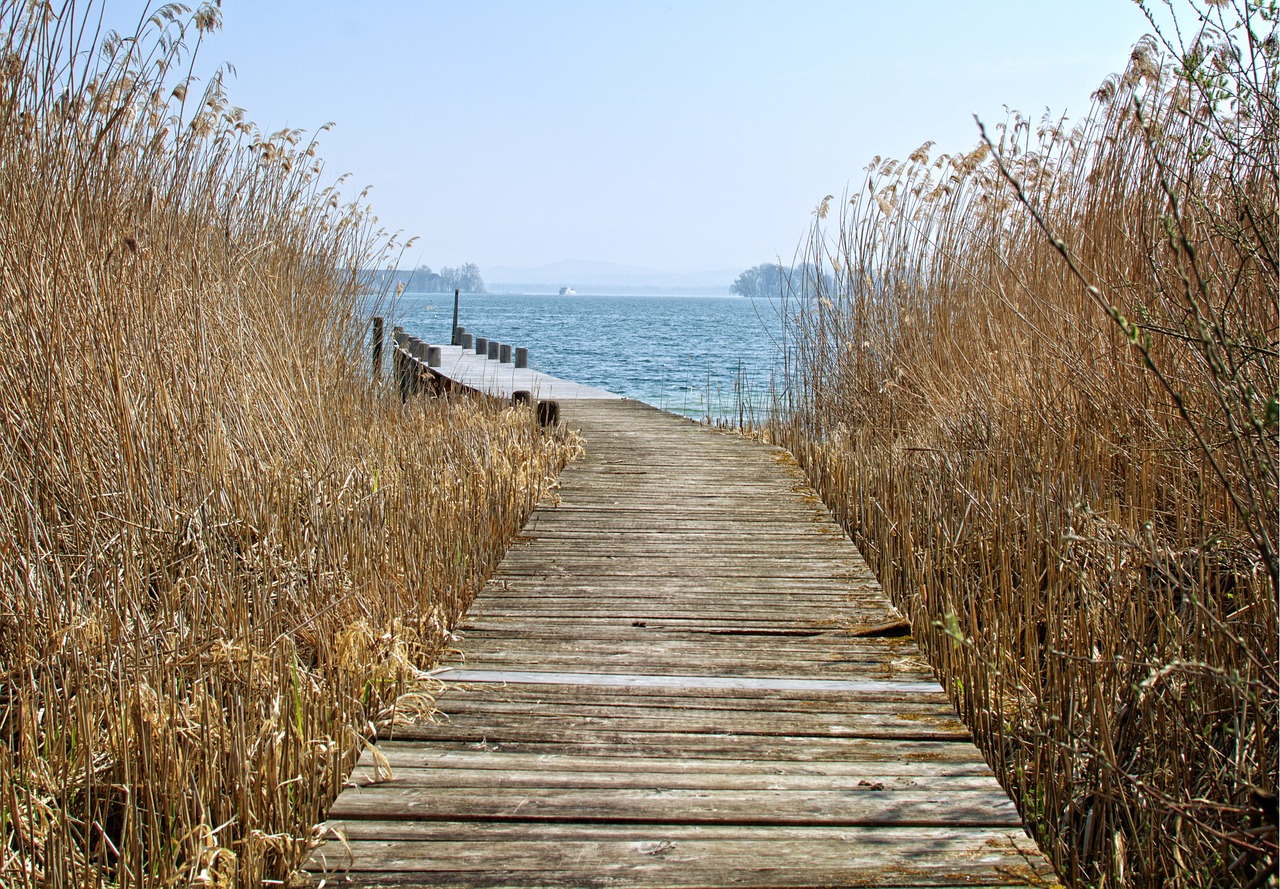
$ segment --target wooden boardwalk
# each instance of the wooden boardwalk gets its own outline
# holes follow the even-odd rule
[[[1052,875],[909,637],[857,634],[897,618],[878,584],[786,454],[629,401],[594,400],[564,403],[565,418],[584,432],[588,457],[562,473],[558,504],[540,507],[482,593],[460,631],[460,660],[443,673],[438,715],[379,738],[393,777],[387,780],[367,753],[331,811],[332,826],[347,838],[321,846],[309,869],[354,886],[510,887],[931,886],[1024,885]]]

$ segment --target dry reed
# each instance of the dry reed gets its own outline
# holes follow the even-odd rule
[[[449,628],[570,450],[562,436],[540,436],[528,412],[441,400],[409,402],[371,386],[359,319],[368,309],[356,271],[384,258],[389,245],[365,207],[324,184],[314,145],[294,130],[265,136],[228,103],[218,77],[199,95],[183,75],[202,34],[219,24],[217,7],[160,7],[130,39],[96,32],[94,6],[0,1],[0,283],[5,314],[0,336],[0,882],[7,886],[257,885],[285,879],[298,865],[372,722],[386,716],[406,682],[447,644]]]
[[[903,608],[963,717],[1061,874],[1077,886],[1274,886],[1277,863],[1277,359],[1277,195],[1276,14],[1274,4],[1214,2],[1191,10],[1194,34],[1149,37],[1136,46],[1125,73],[1105,81],[1090,117],[1078,125],[1014,116],[971,153],[931,158],[925,145],[905,162],[875,160],[862,191],[840,208],[821,203],[806,258],[832,274],[818,299],[797,301],[788,347],[796,400],[776,419],[772,434],[791,447]]]

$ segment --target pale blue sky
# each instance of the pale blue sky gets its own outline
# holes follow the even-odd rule
[[[321,140],[329,171],[372,186],[371,201],[385,227],[421,237],[408,264],[534,265],[572,258],[679,271],[742,268],[793,253],[820,198],[861,183],[862,169],[874,155],[904,156],[930,138],[943,150],[969,149],[978,139],[973,113],[991,124],[1004,119],[1006,104],[1038,118],[1046,108],[1078,118],[1088,111],[1090,94],[1106,74],[1123,68],[1132,45],[1146,29],[1141,12],[1128,0],[873,3],[854,0],[610,2],[411,2],[407,0],[224,0],[224,29],[201,50],[203,63],[231,62],[230,97],[264,128],[338,126]],[[129,4],[112,0],[114,15]]]

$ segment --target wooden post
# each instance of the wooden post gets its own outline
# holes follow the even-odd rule
[[[428,347],[426,343],[417,338],[412,338],[410,347],[412,360],[412,393],[417,394],[422,392],[424,388],[426,372],[424,366]]]
[[[459,341],[458,345],[465,351],[471,351],[474,347],[474,339],[472,333],[464,333],[459,337]]]
[[[512,404],[516,406],[532,404],[532,393],[528,390],[515,390],[512,395]]]
[[[375,383],[380,382],[382,378],[383,368],[383,348],[385,332],[383,316],[374,316],[372,320],[372,334],[373,338],[372,351],[372,370]]]
[[[527,368],[528,364],[529,350],[524,347],[516,347],[514,355],[514,364],[516,368]]]
[[[438,346],[430,346],[427,351],[427,363],[429,368],[439,368],[442,364],[442,349]]]
[[[488,339],[484,337],[476,337],[475,342],[475,353],[478,355],[487,356],[488,348]]]
[[[406,336],[403,342],[405,357],[405,395],[412,394],[416,391],[416,362],[414,354],[414,350],[416,338],[410,336]]]
[[[420,368],[422,389],[424,392],[428,391],[435,376],[429,372],[430,365],[430,357],[432,349],[437,347],[433,347],[424,342],[421,352]]]
[[[742,362],[739,357],[736,383],[739,412],[739,422],[738,427],[739,431],[743,431],[744,413],[744,392],[742,372]]]
[[[393,376],[395,384],[399,391],[402,401],[407,401],[408,383],[407,359],[404,353],[405,332],[403,326],[396,326],[393,330],[392,338],[393,350]]]
[[[488,343],[487,358],[491,360],[497,360],[499,356],[501,343],[495,341],[491,341]]]
[[[500,363],[512,363],[512,346],[508,344],[501,344],[499,351],[499,359]]]
[[[452,329],[454,333],[451,341],[451,345],[458,345],[459,327],[458,328],[459,312],[459,289],[455,288],[455,293]]]
[[[541,400],[537,406],[537,414],[539,425],[544,428],[557,425],[560,419],[560,407],[557,401],[551,400]]]

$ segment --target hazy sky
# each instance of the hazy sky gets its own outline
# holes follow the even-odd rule
[[[373,186],[371,202],[385,227],[421,237],[407,264],[534,265],[573,258],[680,271],[742,268],[792,254],[822,196],[857,186],[872,156],[904,156],[930,138],[940,150],[968,149],[978,141],[974,113],[990,125],[1004,119],[1007,105],[1038,118],[1046,109],[1080,118],[1101,78],[1122,68],[1146,21],[1130,0],[1079,0],[862,2],[685,0],[570,2],[471,0],[223,0],[224,28],[201,49],[202,63],[229,62],[229,97],[266,130],[338,124],[321,142],[328,171]],[[110,0],[113,16],[129,8],[128,0]]]

